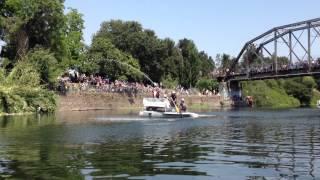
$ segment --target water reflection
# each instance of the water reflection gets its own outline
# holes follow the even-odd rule
[[[0,117],[0,174],[2,178],[46,179],[132,178],[145,179],[153,178],[166,179],[230,179],[289,178],[312,179],[320,176],[320,129],[319,112],[311,109],[296,109],[298,110],[274,111],[242,111],[214,112],[218,116],[213,118],[173,120],[141,121],[110,121],[110,119],[136,119],[132,115],[120,116],[116,113],[104,112],[82,112],[43,116],[32,116]],[[102,117],[108,117],[106,121]]]

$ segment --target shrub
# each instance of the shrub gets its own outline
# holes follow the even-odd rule
[[[284,88],[287,93],[287,94],[291,95],[299,100],[303,106],[310,106],[313,93],[312,94],[313,88],[317,87],[316,86],[316,83],[314,79],[311,77],[304,77],[302,78],[297,78],[287,79],[284,85]]]
[[[255,106],[260,107],[282,108],[291,107],[296,107],[300,106],[300,104],[298,100],[293,97],[288,95],[283,88],[276,83],[273,79],[272,81],[260,81],[246,82],[242,82],[243,94],[243,96],[253,96],[254,98],[254,102]]]
[[[48,91],[44,89],[40,86],[40,76],[33,64],[29,62],[25,61],[19,61],[9,74],[10,75],[6,76],[3,69],[0,69],[0,82],[1,80],[0,89],[0,112],[9,113],[37,112],[38,107],[41,107],[41,110],[45,112],[51,112],[55,110],[56,106],[56,99],[54,93]]]
[[[20,61],[12,70],[6,78],[5,83],[5,84],[10,85],[27,86],[34,87],[38,87],[40,84],[40,76],[39,74],[32,64],[22,61]]]
[[[57,77],[62,73],[64,69],[63,67],[59,67],[58,62],[53,53],[52,53],[48,50],[41,49],[40,47],[29,52],[26,58],[27,58],[27,62],[31,63],[38,72],[39,72],[41,80],[41,84],[55,85],[53,84],[57,83]]]
[[[196,86],[200,91],[207,90],[214,91],[212,90],[218,89],[219,85],[219,84],[216,80],[212,79],[203,78],[199,80],[198,80],[196,84]]]

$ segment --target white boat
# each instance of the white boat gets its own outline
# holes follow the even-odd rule
[[[164,98],[144,98],[143,100],[143,104],[144,108],[143,110],[139,112],[139,116],[146,117],[154,117],[173,118],[183,118],[188,117],[195,118],[199,117],[199,115],[195,113],[187,112],[177,112],[175,108],[170,107],[170,103],[168,99]]]

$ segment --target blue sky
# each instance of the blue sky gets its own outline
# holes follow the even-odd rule
[[[188,38],[193,40],[196,44],[199,50],[205,50],[210,56],[214,57],[219,53],[227,53],[236,56],[241,49],[245,42],[275,26],[291,23],[298,21],[320,17],[320,0],[243,0],[239,1],[235,0],[134,0],[65,0],[65,6],[78,9],[84,16],[85,24],[84,37],[86,44],[90,44],[92,35],[97,32],[102,22],[113,19],[132,20],[140,22],[145,28],[154,30],[160,38],[169,37],[176,41],[183,38]]]

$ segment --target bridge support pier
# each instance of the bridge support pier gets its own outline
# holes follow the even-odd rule
[[[242,90],[241,85],[239,81],[229,81],[227,82],[220,82],[219,86],[219,90],[220,94],[224,101],[225,100],[231,100],[229,99],[236,100],[233,98],[240,99],[241,99],[242,95]]]
[[[220,95],[223,99],[224,100],[228,100],[230,96],[229,95],[229,90],[228,85],[227,83],[222,81],[222,82],[219,83],[219,91]]]
[[[242,95],[242,90],[241,83],[238,81],[230,81],[229,84],[229,95],[232,100],[236,100],[237,101],[241,99]]]

